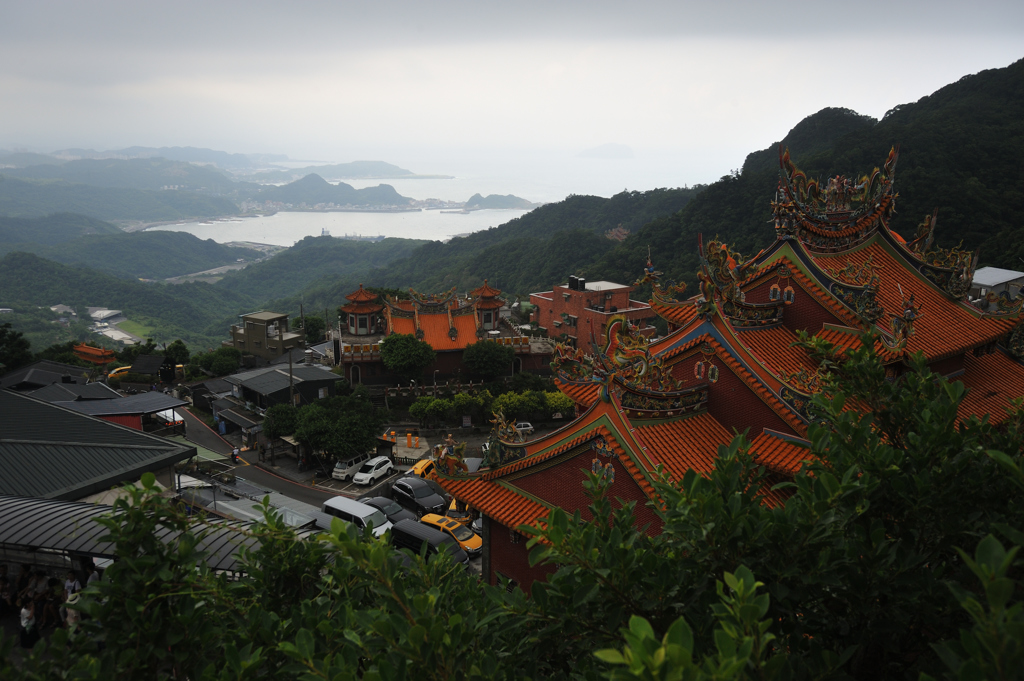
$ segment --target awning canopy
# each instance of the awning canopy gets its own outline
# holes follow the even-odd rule
[[[236,411],[231,409],[227,409],[219,412],[219,417],[243,428],[252,428],[258,425],[255,421]]]

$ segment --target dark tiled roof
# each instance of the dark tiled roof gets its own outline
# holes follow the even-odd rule
[[[75,499],[106,489],[119,483],[136,480],[143,472],[159,470],[195,454],[196,449],[81,414],[62,407],[8,391],[0,391],[0,471],[0,493],[47,498]]]
[[[290,382],[288,368],[263,373],[243,381],[243,386],[260,394],[267,395],[283,390],[288,389]],[[317,367],[293,366],[292,373],[295,384],[306,381],[324,381],[333,382],[341,379],[336,375]]]
[[[250,428],[257,425],[256,417],[249,412],[237,407],[233,409],[226,409],[219,412],[219,417],[242,427],[246,428]]]

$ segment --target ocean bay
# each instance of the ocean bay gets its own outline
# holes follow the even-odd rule
[[[320,236],[325,229],[334,237],[357,236],[372,237],[376,236],[443,241],[457,236],[494,227],[526,214],[525,210],[485,210],[462,213],[443,212],[438,209],[402,212],[333,212],[285,211],[260,217],[234,218],[212,221],[159,225],[149,229],[191,233],[200,239],[211,239],[219,243],[245,241],[290,247],[296,242],[308,236]]]

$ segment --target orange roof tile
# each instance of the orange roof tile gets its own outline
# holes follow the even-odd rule
[[[453,478],[439,478],[439,483],[455,498],[468,504],[485,515],[507,527],[514,529],[523,524],[532,525],[547,517],[550,508],[498,482],[485,480],[478,478],[463,479]]]
[[[695,317],[697,313],[696,307],[692,302],[688,301],[684,304],[680,305],[668,305],[651,300],[650,305],[652,310],[667,321],[677,325],[683,325]]]
[[[780,437],[766,430],[756,437],[751,443],[750,450],[756,462],[775,472],[791,476],[797,472],[804,461],[815,459],[806,443]]]
[[[713,417],[706,412],[693,416],[655,425],[638,426],[635,433],[639,440],[647,445],[647,453],[658,463],[662,464],[676,480],[681,480],[687,471],[692,469],[702,473],[708,473],[713,469],[719,446],[728,443],[732,440],[732,435]]]
[[[880,277],[877,299],[887,313],[879,322],[879,326],[886,329],[892,315],[902,313],[903,305],[900,290],[907,296],[913,293],[922,313],[914,323],[915,334],[909,338],[906,350],[910,353],[920,351],[933,360],[951,356],[998,338],[1007,332],[1017,321],[1016,317],[1003,317],[985,316],[969,311],[964,305],[951,301],[944,293],[925,281],[875,239],[862,248],[833,255],[813,255],[820,265],[829,269],[841,268],[849,261],[860,266],[871,256],[874,269]]]
[[[599,398],[601,385],[597,383],[565,383],[556,377],[553,382],[557,388],[572,399],[577,403],[589,407]]]
[[[959,407],[959,415],[961,419],[989,414],[991,422],[998,423],[1007,417],[1006,409],[1010,406],[1010,400],[1024,396],[1024,366],[1002,351],[998,351],[978,357],[968,352],[964,359],[964,373],[955,380],[960,380],[969,390]]]
[[[449,322],[447,313],[424,313],[420,312],[418,317],[424,340],[436,351],[445,351],[460,350],[477,341],[475,317],[471,314],[452,315],[452,320],[458,333],[454,340],[449,337]],[[411,334],[416,334],[415,318],[391,316],[392,333]]]
[[[342,311],[349,314],[370,314],[382,311],[384,307],[384,305],[380,303],[350,303],[338,308]]]
[[[768,328],[757,328],[738,333],[737,337],[763,364],[777,375],[796,373],[803,369],[812,374],[816,371],[816,364],[803,348],[792,346],[799,340],[794,332],[782,325]]]
[[[815,336],[831,343],[836,351],[841,355],[848,351],[857,349],[862,346],[859,336],[861,332],[857,329],[822,328]],[[880,342],[876,340],[875,345],[875,352],[883,363],[894,361],[902,358],[902,354],[891,351]]]
[[[361,283],[358,290],[346,296],[346,299],[356,303],[373,301],[378,299],[378,294],[373,293],[364,289]]]
[[[492,298],[500,295],[502,291],[489,286],[487,278],[486,280],[485,278],[484,285],[472,291],[471,295],[476,298]]]

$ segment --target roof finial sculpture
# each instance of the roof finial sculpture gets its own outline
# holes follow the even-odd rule
[[[680,303],[680,297],[686,292],[686,283],[678,284],[673,280],[669,280],[663,287],[660,281],[662,272],[656,271],[652,261],[650,245],[648,247],[648,255],[646,264],[643,269],[643,276],[634,282],[634,286],[639,286],[650,283],[652,287],[652,302],[667,304]]]

